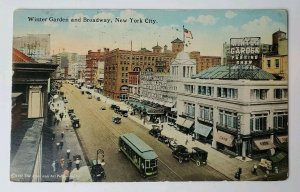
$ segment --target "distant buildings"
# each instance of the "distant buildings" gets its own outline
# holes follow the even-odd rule
[[[275,32],[272,36],[273,41],[272,52],[267,53],[263,55],[262,62],[262,69],[270,73],[271,73],[279,79],[282,79],[287,80],[288,78],[288,41],[286,35],[286,33],[279,30],[279,31]]]
[[[26,55],[34,59],[39,62],[44,63],[45,63],[49,62],[50,58],[50,34],[27,34],[26,36],[16,37],[13,38],[13,46],[16,50],[17,49]]]
[[[93,86],[97,84],[97,73],[99,61],[100,62],[104,61],[105,56],[104,58],[105,52],[106,52],[110,51],[107,49],[105,49],[102,53],[100,49],[94,52],[91,50],[89,50],[87,55],[86,56],[86,65],[84,73],[85,83]]]
[[[180,52],[184,50],[184,42],[178,38],[171,42],[172,44],[172,50],[168,50],[166,44],[163,48],[157,44],[156,46],[152,47],[152,51],[148,50],[144,48],[138,51],[132,51],[122,50],[116,49],[105,53],[105,67],[104,90],[104,94],[116,100],[126,100],[129,98],[128,94],[128,90],[134,90],[135,88],[139,89],[141,87],[134,85],[128,84],[128,79],[132,78],[137,75],[129,72],[154,72],[151,74],[160,73],[169,73],[170,69],[170,64],[175,57]],[[217,65],[221,63],[221,58],[216,56],[200,56],[200,52],[191,52],[191,57],[195,59],[197,64],[195,70],[200,71],[205,69],[211,66]],[[140,90],[135,91],[140,93]],[[137,76],[141,77],[140,75]]]

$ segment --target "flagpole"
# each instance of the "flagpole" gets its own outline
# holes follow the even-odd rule
[[[185,39],[184,28],[184,24],[183,26],[183,41],[185,44]]]

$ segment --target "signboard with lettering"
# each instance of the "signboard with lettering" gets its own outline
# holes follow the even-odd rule
[[[241,64],[243,65],[252,64],[256,66],[260,67],[261,49],[260,37],[245,37],[241,38],[231,38],[230,41],[230,49],[229,54],[228,63],[233,64]]]

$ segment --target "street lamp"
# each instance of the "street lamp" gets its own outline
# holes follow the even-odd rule
[[[101,156],[102,154],[102,159],[100,163],[102,166],[105,165],[104,158],[104,151],[102,149],[98,149],[97,152],[97,165],[98,163],[99,158],[98,160],[99,153]]]

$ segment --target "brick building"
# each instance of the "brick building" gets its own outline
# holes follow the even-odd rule
[[[86,56],[86,65],[84,79],[85,77],[85,83],[89,85],[95,85],[97,82],[97,77],[96,77],[98,66],[98,62],[104,61],[104,56],[105,52],[101,52],[100,48],[99,50],[98,50],[94,52],[91,50],[89,50],[87,55]]]

